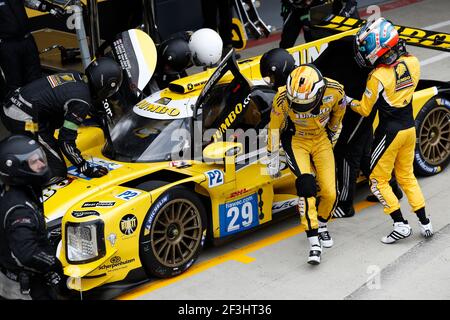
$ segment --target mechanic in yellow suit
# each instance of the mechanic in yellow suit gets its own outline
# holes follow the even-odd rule
[[[299,198],[298,207],[302,224],[305,228],[310,245],[308,264],[320,264],[322,247],[330,247],[334,244],[327,228],[327,222],[331,217],[336,205],[336,190],[335,167],[332,143],[336,141],[345,109],[345,96],[343,86],[333,80],[323,77],[320,72],[315,66],[307,64],[295,68],[290,74],[287,80],[286,86],[280,87],[274,98],[268,133],[268,152],[269,158],[268,173],[275,177],[279,172],[279,160],[280,130],[285,129],[282,136],[282,144],[286,154],[287,162],[291,170],[296,176],[296,187]],[[320,203],[316,209],[317,184],[320,190]],[[317,172],[315,177],[313,173],[313,166]]]
[[[394,26],[384,18],[380,18],[363,26],[356,35],[356,57],[360,65],[375,68],[369,75],[365,91],[360,101],[355,100],[349,101],[352,109],[363,116],[368,116],[374,107],[378,109],[379,124],[376,130],[372,149],[370,167],[370,177],[371,191],[379,200],[384,207],[384,212],[392,217],[394,224],[394,229],[388,236],[382,237],[381,242],[389,244],[405,238],[411,235],[411,228],[402,215],[399,202],[389,183],[393,169],[400,186],[406,194],[412,209],[418,216],[421,233],[424,237],[430,237],[433,233],[432,225],[425,213],[425,200],[413,171],[413,166],[416,137],[415,124],[413,116],[412,103],[413,94],[420,77],[420,64],[417,58],[407,53],[403,42],[399,40],[399,36]]]

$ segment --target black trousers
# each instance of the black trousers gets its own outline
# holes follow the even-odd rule
[[[3,108],[0,108],[0,118],[6,128],[13,134],[22,134],[27,135],[37,140],[43,148],[46,155],[48,164],[51,171],[51,178],[49,183],[55,183],[60,180],[65,178],[67,175],[67,167],[57,141],[54,136],[56,128],[51,127],[45,123],[39,123],[39,130],[35,133],[25,130],[25,122],[19,121],[11,118],[6,115]],[[8,108],[8,102],[4,107]]]
[[[338,200],[339,204],[343,203],[345,205],[349,206],[353,205],[354,194],[356,186],[356,182],[360,171],[361,170],[364,176],[368,178],[370,173],[369,168],[371,148],[373,139],[372,128],[368,129],[365,134],[358,137],[350,144],[336,144],[334,151],[336,165],[338,186],[339,191]]]
[[[294,9],[289,12],[283,20],[283,27],[279,47],[285,49],[293,47],[300,32],[303,28],[305,42],[309,42],[313,40],[311,32],[309,28],[309,20],[301,20],[301,17],[308,13],[305,9]]]
[[[41,69],[38,50],[32,34],[25,37],[16,39],[0,40],[0,66],[2,69],[6,79],[8,91],[11,91],[23,86],[28,83],[41,77],[42,77]]]
[[[232,11],[231,0],[202,0],[202,9],[204,21],[204,27],[213,29],[218,31],[222,39],[224,47],[232,45]]]

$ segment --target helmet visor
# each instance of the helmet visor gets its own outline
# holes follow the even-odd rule
[[[325,84],[323,80],[320,81],[316,87],[318,89],[313,91],[315,92],[310,93],[308,98],[304,95],[297,95],[297,97],[292,97],[286,90],[286,96],[289,103],[289,107],[296,112],[306,112],[311,110],[315,108],[321,102],[325,88]]]
[[[27,172],[35,173],[39,174],[44,172],[48,169],[48,164],[46,156],[42,150],[43,149],[39,148],[30,152],[25,154],[15,155],[19,161],[21,169]]]

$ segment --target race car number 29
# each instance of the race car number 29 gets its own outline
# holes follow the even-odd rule
[[[241,199],[231,202],[226,203],[219,206],[220,221],[220,231],[221,236],[225,236],[246,230],[251,228],[259,224],[258,215],[257,195],[256,193]]]

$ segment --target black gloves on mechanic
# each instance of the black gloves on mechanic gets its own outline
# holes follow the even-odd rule
[[[99,165],[93,165],[86,161],[83,161],[78,168],[79,172],[87,177],[92,178],[97,178],[101,177],[105,175],[109,172],[107,168]]]

